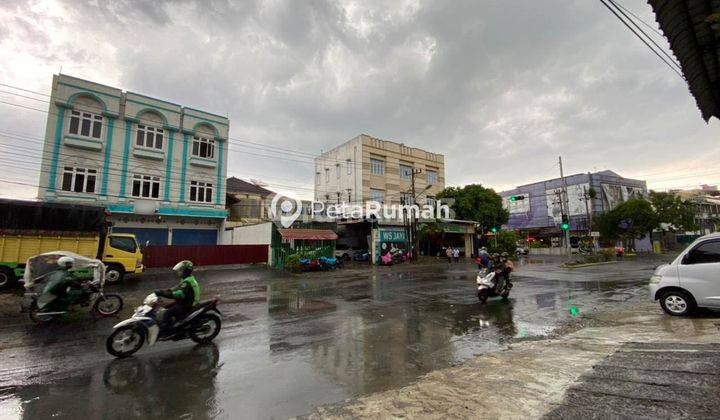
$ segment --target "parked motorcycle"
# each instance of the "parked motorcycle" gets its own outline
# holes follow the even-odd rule
[[[104,293],[103,288],[105,281],[105,266],[101,261],[84,257],[73,253],[62,251],[56,251],[31,257],[27,262],[24,276],[25,298],[30,300],[26,306],[31,320],[38,323],[51,321],[72,310],[76,307],[91,307],[93,312],[101,316],[111,316],[116,314],[123,308],[123,299],[119,294]],[[86,278],[81,289],[59,295],[52,292],[56,285],[51,281],[46,281],[49,274],[59,269],[57,262],[62,256],[68,256],[74,258],[74,266],[72,273],[82,279]]]
[[[338,268],[342,266],[342,261],[335,258],[330,258],[322,256],[318,258],[319,265],[321,270],[332,270]]]
[[[171,325],[163,323],[166,310],[160,305],[158,296],[153,292],[145,298],[142,306],[138,307],[132,317],[115,325],[113,333],[106,339],[106,350],[112,355],[120,358],[130,356],[139,350],[146,341],[149,346],[155,345],[157,341],[177,341],[188,338],[199,344],[211,342],[219,333],[221,328],[221,314],[217,307],[218,299],[207,300],[199,303],[189,315]]]
[[[505,281],[502,277],[501,272],[495,271],[481,270],[476,277],[476,282],[478,286],[477,293],[478,298],[481,304],[483,304],[491,297],[500,297],[504,300],[507,300],[513,285],[509,280]],[[497,277],[497,284],[494,282]]]

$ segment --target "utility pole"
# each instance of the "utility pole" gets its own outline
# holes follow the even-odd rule
[[[413,260],[417,260],[417,252],[416,252],[419,247],[419,243],[417,235],[417,212],[411,212],[411,218],[412,244],[411,255]],[[411,182],[412,206],[416,203],[417,198],[416,196],[415,179],[415,175],[422,173],[422,169],[417,168],[412,168],[411,173]]]
[[[400,198],[401,200],[401,212],[403,224],[403,227],[405,235],[405,239],[406,245],[409,251],[410,245],[410,237],[409,226],[408,221],[406,217],[406,209],[405,207],[407,203],[407,196],[403,193]]]
[[[591,225],[591,217],[588,200],[590,199],[587,189],[584,185],[583,188],[583,197],[585,205],[586,213],[587,227],[589,234],[592,230]]]
[[[567,189],[567,183],[563,173],[562,159],[559,155],[559,165],[560,175],[562,180],[563,186],[563,200],[561,200],[561,204],[562,214],[566,215],[568,219],[568,225],[570,216],[569,211],[569,205]],[[571,252],[569,232],[569,228],[564,231],[565,244],[567,255],[570,256]],[[564,202],[564,210],[563,208],[563,204]],[[567,213],[564,212],[567,211]]]

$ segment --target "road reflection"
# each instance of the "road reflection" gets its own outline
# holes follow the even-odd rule
[[[112,360],[102,369],[91,370],[84,375],[64,380],[54,385],[33,385],[20,388],[14,393],[21,402],[19,410],[23,419],[56,418],[87,419],[103,418],[109,419],[146,418],[204,418],[213,417],[218,408],[215,402],[216,387],[215,379],[219,366],[219,350],[214,343],[167,351],[161,354]]]

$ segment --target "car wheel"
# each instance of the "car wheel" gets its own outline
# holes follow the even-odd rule
[[[117,265],[113,264],[106,267],[106,281],[111,284],[120,282],[123,278],[125,273],[123,268]]]
[[[0,290],[10,287],[16,280],[14,272],[10,268],[4,267],[0,267]]]
[[[696,304],[692,296],[685,292],[673,290],[664,293],[660,299],[660,303],[663,310],[668,314],[674,316],[686,316],[693,312],[696,308]]]

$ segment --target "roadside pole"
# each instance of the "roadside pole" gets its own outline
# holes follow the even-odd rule
[[[568,219],[568,226],[570,220],[568,195],[567,190],[567,183],[563,173],[562,159],[559,155],[559,162],[560,176],[562,180],[563,186],[563,195],[561,198],[561,205],[562,213],[566,215]],[[569,232],[569,226],[564,232],[565,246],[568,257],[571,255],[570,239]],[[564,203],[564,209],[562,208]]]
[[[417,235],[417,219],[418,215],[412,212],[410,213],[411,221],[412,241],[412,245],[411,252],[412,260],[417,261],[417,251],[419,248],[419,241]],[[422,169],[412,168],[411,173],[411,185],[412,205],[415,205],[417,200],[415,184],[415,175],[421,173]]]

